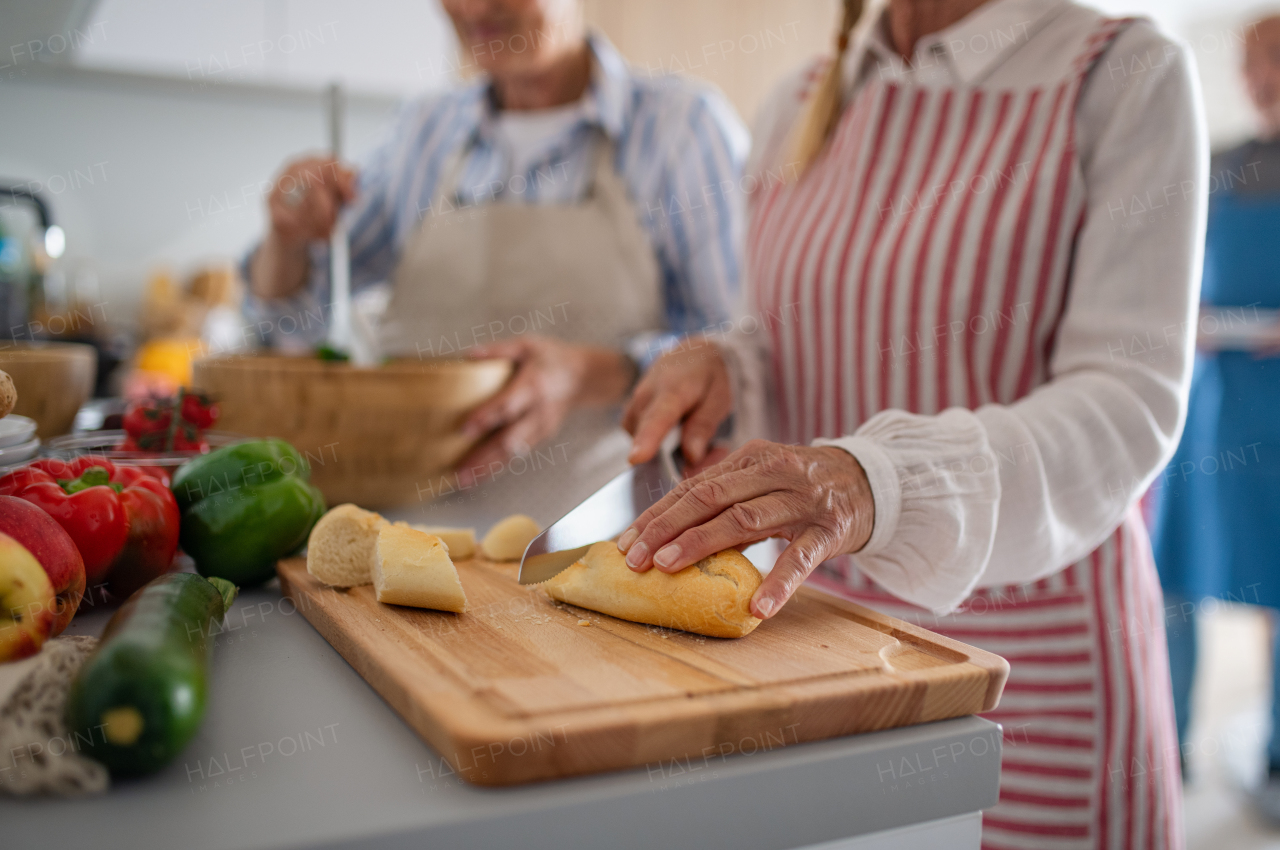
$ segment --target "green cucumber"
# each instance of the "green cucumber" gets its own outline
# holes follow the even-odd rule
[[[158,577],[133,594],[109,621],[97,649],[84,663],[72,681],[66,708],[67,725],[78,741],[90,741],[80,752],[104,764],[114,777],[152,773],[171,761],[197,732],[205,709],[213,634],[238,590],[228,581],[185,573],[172,573]]]

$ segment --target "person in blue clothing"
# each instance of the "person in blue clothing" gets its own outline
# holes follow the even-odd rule
[[[1195,615],[1207,598],[1261,605],[1272,610],[1273,631],[1280,604],[1280,314],[1280,20],[1279,14],[1246,27],[1244,78],[1262,125],[1259,137],[1215,156],[1211,164],[1210,201],[1200,316],[1197,331],[1199,353],[1193,376],[1188,416],[1181,443],[1157,488],[1152,535],[1156,561],[1166,593],[1166,619],[1178,731],[1184,754],[1191,748],[1186,739],[1196,658]],[[1262,811],[1280,824],[1280,675],[1274,677],[1268,777],[1254,796]],[[1280,659],[1280,642],[1273,640],[1274,659]]]
[[[267,200],[269,227],[246,261],[248,315],[270,344],[304,349],[323,338],[325,327],[307,318],[323,313],[329,291],[328,239],[340,215],[348,235],[353,293],[381,285],[390,299],[374,330],[380,355],[419,358],[474,356],[510,358],[517,366],[502,392],[469,414],[462,431],[477,443],[457,468],[457,487],[469,496],[431,506],[433,522],[470,524],[480,498],[493,514],[524,512],[545,525],[625,468],[629,441],[617,425],[619,404],[642,368],[678,336],[718,327],[730,318],[738,289],[746,188],[741,178],[750,137],[721,93],[693,80],[632,69],[603,36],[585,28],[581,0],[442,0],[474,79],[409,101],[383,144],[356,171],[327,157],[305,157],[286,164]],[[539,446],[546,463],[514,463]],[[515,473],[495,482],[505,465]]]

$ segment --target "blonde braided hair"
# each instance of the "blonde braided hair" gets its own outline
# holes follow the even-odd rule
[[[843,14],[836,41],[836,53],[818,87],[812,94],[793,146],[793,159],[798,164],[797,173],[803,173],[823,149],[838,120],[843,104],[843,64],[849,48],[853,31],[864,13],[864,0],[843,0]]]

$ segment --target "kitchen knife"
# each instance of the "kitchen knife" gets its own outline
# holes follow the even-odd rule
[[[664,441],[657,455],[650,461],[630,467],[538,535],[527,547],[521,562],[518,581],[522,586],[547,581],[582,557],[593,543],[618,537],[641,514],[671,490],[683,478],[683,461],[678,455],[679,430],[673,430]]]

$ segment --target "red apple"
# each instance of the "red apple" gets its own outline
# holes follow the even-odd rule
[[[56,595],[54,636],[61,634],[77,611],[85,590],[86,576],[83,559],[73,540],[57,521],[33,504],[17,497],[0,495],[0,532],[12,537],[32,554],[45,570]]]
[[[50,635],[55,621],[55,597],[53,587],[42,566],[29,551],[9,535],[0,534],[0,663],[35,655]]]

